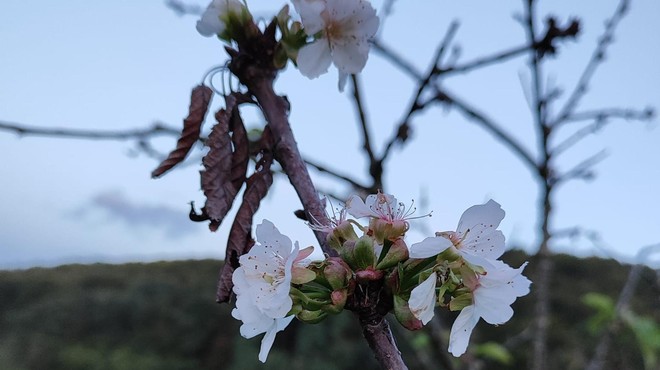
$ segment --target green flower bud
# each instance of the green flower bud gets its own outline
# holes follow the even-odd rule
[[[359,270],[365,269],[374,266],[376,261],[375,250],[375,240],[366,235],[357,240],[354,247],[353,256],[355,265],[356,265],[354,269]]]
[[[394,313],[396,318],[402,326],[409,330],[417,330],[422,329],[423,325],[422,321],[416,318],[411,311],[406,300],[402,296],[394,295]]]
[[[296,316],[299,320],[305,323],[311,324],[315,324],[320,322],[327,317],[327,313],[323,311],[319,310],[313,311],[303,309],[303,310],[299,312]]]
[[[407,260],[409,256],[409,250],[403,238],[399,238],[392,242],[389,240],[385,240],[385,245],[391,244],[386,252],[385,247],[384,248],[383,252],[386,253],[384,257],[377,264],[376,268],[382,270],[396,265],[400,262]]]
[[[348,282],[352,277],[352,271],[348,265],[339,257],[330,257],[325,260],[326,265],[323,270],[323,274],[329,285],[334,289],[346,288]]]

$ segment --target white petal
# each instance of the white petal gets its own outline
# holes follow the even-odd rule
[[[486,289],[479,287],[474,293],[474,305],[478,312],[478,315],[490,324],[497,325],[507,322],[513,315],[513,311],[510,306],[512,302],[506,297],[502,295],[502,291],[493,289]]]
[[[320,39],[312,43],[305,45],[299,50],[297,60],[298,68],[303,75],[311,79],[318,77],[322,74],[326,73],[332,61],[329,46],[326,39]]]
[[[288,237],[280,233],[273,223],[264,219],[260,225],[258,225],[256,229],[257,241],[268,249],[272,248],[271,252],[273,252],[281,257],[286,258],[290,255],[292,247],[292,242]]]
[[[224,22],[220,21],[219,17],[220,15],[217,9],[209,7],[202,15],[201,19],[197,21],[196,28],[199,33],[204,36],[209,37],[214,36],[221,33],[225,31],[225,26]]]
[[[435,290],[437,279],[436,273],[434,271],[427,279],[412,290],[408,304],[411,311],[416,318],[420,320],[425,325],[431,320],[434,314],[436,299],[436,294]]]
[[[456,357],[460,356],[466,351],[472,331],[476,325],[480,317],[475,313],[473,304],[466,307],[462,310],[452,326],[450,334],[449,345],[449,352]]]
[[[338,90],[341,92],[343,92],[345,88],[346,83],[349,75],[346,73],[339,71],[338,76]]]
[[[356,39],[352,38],[349,42],[344,43],[334,42],[331,43],[332,49],[332,59],[335,65],[341,72],[351,74],[356,74],[362,71],[367,61],[369,49],[368,43],[366,39]]]
[[[421,242],[413,244],[410,248],[409,258],[427,258],[438,254],[453,246],[451,241],[443,237],[428,237]]]
[[[352,9],[347,9],[351,14],[341,13],[342,18],[337,20],[341,21],[342,32],[345,34],[354,36],[360,38],[368,39],[373,37],[378,30],[379,20],[374,9],[369,2],[362,0],[349,0]]]
[[[356,218],[371,217],[378,217],[365,203],[360,197],[356,195],[352,195],[345,203],[345,208],[347,212],[351,215]]]
[[[325,26],[325,22],[321,16],[321,14],[325,7],[325,2],[321,0],[292,0],[297,13],[300,14],[304,29],[307,35],[313,35],[322,30]]]
[[[276,319],[266,332],[266,333],[262,340],[259,355],[259,360],[263,363],[265,363],[270,350],[272,347],[277,332],[284,330],[290,323],[294,316],[293,315],[288,317],[280,319]]]
[[[494,233],[505,215],[499,204],[491,199],[486,204],[473,206],[467,209],[462,215],[457,228],[457,232],[464,237],[466,233],[465,242],[471,244],[480,242]]]

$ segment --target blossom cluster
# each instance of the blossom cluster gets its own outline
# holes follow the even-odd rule
[[[306,323],[316,323],[343,310],[362,285],[374,281],[382,281],[388,297],[392,297],[391,307],[394,315],[401,325],[410,330],[419,329],[433,318],[437,306],[460,312],[451,329],[448,351],[458,357],[466,351],[471,333],[479,319],[497,325],[507,322],[513,315],[511,305],[517,298],[528,294],[531,282],[522,275],[525,264],[515,269],[498,259],[505,252],[504,235],[497,229],[505,214],[497,202],[490,200],[485,204],[472,206],[463,213],[455,231],[443,231],[408,247],[404,239],[412,220],[415,209],[404,205],[393,196],[379,192],[368,196],[365,200],[353,195],[326,223],[312,222],[309,227],[327,233],[327,242],[340,256],[312,262],[306,259],[312,253],[312,247],[301,249],[266,220],[256,228],[257,244],[239,260],[241,266],[235,270],[233,277],[236,306],[232,315],[242,321],[241,334],[248,339],[264,332],[259,359],[264,362],[277,332],[283,330],[294,317]],[[368,219],[368,225],[359,224],[359,219]]]
[[[374,9],[368,0],[345,1],[341,0],[291,0],[300,20],[294,20],[288,13],[288,4],[283,8],[276,18],[281,36],[280,43],[285,59],[292,59],[302,74],[311,79],[315,78],[327,72],[331,64],[335,65],[339,74],[339,90],[343,91],[348,75],[360,73],[367,63],[371,39],[375,36],[379,25],[379,19]],[[204,36],[217,36],[221,39],[228,42],[241,39],[247,23],[254,23],[246,4],[239,0],[213,0],[206,9],[197,23],[197,31]]]

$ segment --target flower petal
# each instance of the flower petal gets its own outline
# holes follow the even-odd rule
[[[302,22],[304,26],[304,30],[307,35],[314,35],[323,29],[325,24],[321,14],[325,7],[325,2],[321,0],[291,0],[297,12],[301,17]]]
[[[371,217],[378,217],[365,203],[360,197],[356,195],[352,195],[345,203],[345,208],[347,212],[351,215],[356,218]]]
[[[475,314],[475,307],[471,305],[466,307],[462,310],[452,326],[450,334],[449,345],[449,352],[456,357],[458,357],[465,353],[468,345],[471,334],[479,319],[479,315]]]
[[[427,258],[438,254],[443,252],[447,249],[453,246],[451,241],[443,237],[428,237],[421,242],[413,244],[410,248],[409,258]]]
[[[415,317],[421,321],[425,325],[431,320],[434,315],[434,312],[436,300],[436,294],[435,290],[437,279],[437,275],[434,271],[427,279],[412,290],[408,304],[411,311]]]
[[[341,72],[349,74],[356,74],[362,71],[368,59],[369,46],[366,39],[362,39],[350,38],[349,42],[331,42],[332,54],[332,59],[335,65],[339,70]]]
[[[316,78],[322,74],[326,73],[332,61],[330,51],[330,47],[325,39],[321,39],[306,45],[299,50],[297,60],[298,68],[303,75],[311,79]]]
[[[273,324],[270,326],[262,340],[260,348],[259,356],[259,360],[263,363],[265,363],[270,350],[272,347],[277,332],[284,330],[289,324],[294,317],[293,315],[287,317],[279,319],[274,320]]]

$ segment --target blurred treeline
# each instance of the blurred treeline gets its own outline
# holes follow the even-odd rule
[[[214,260],[116,265],[78,265],[0,272],[0,369],[20,370],[25,369],[107,370],[116,369],[166,370],[185,369],[378,369],[351,312],[345,312],[318,325],[303,325],[294,320],[291,326],[277,336],[274,349],[265,365],[258,363],[257,355],[260,338],[246,340],[238,335],[239,322],[231,317],[231,306],[214,303],[216,277],[222,262]],[[611,320],[612,306],[625,282],[630,268],[612,260],[556,255],[553,286],[551,331],[549,340],[551,369],[582,369],[591,357],[602,332]],[[533,314],[532,294],[514,303],[515,315],[509,323],[496,327],[480,322],[472,337],[469,353],[459,360],[452,360],[454,369],[466,368],[467,363],[487,369],[523,369],[528,367],[531,342],[527,329]],[[434,329],[443,328],[440,337],[431,335],[428,327],[418,332],[407,332],[391,321],[393,331],[410,369],[443,368],[440,356],[446,354],[448,331],[456,315],[438,308]],[[644,369],[658,349],[644,344],[643,332],[623,322],[613,339],[608,356],[608,369]],[[629,309],[646,324],[646,342],[658,339],[660,286],[655,271],[645,269]],[[529,257],[520,252],[509,252],[503,260],[516,267]],[[525,273],[534,281],[535,265],[532,258]],[[584,299],[586,293],[600,293],[591,297],[589,306]]]

